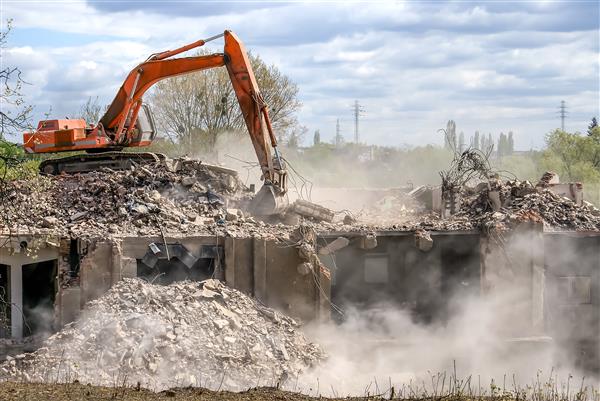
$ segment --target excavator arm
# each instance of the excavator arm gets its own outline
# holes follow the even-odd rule
[[[222,66],[226,67],[260,165],[265,184],[274,186],[277,191],[285,193],[286,189],[285,170],[280,156],[277,150],[277,141],[273,131],[266,104],[259,90],[245,47],[236,35],[230,31],[226,31],[221,35],[217,35],[205,40],[201,40],[177,49],[153,55],[145,62],[139,65],[130,72],[113,101],[100,121],[107,133],[112,133],[111,140],[116,144],[127,146],[137,146],[133,140],[134,124],[141,106],[144,93],[155,83],[166,78],[188,73]],[[202,45],[221,36],[225,39],[224,53],[183,58],[170,58],[176,55]]]
[[[146,138],[139,131],[137,123],[143,96],[150,87],[162,79],[222,66],[226,67],[237,98],[258,160],[262,171],[262,176],[265,185],[255,198],[254,207],[258,213],[280,209],[279,200],[287,191],[286,172],[277,148],[277,143],[270,120],[267,106],[260,92],[246,51],[242,43],[235,34],[228,30],[223,33],[204,40],[200,40],[177,49],[151,55],[146,61],[138,65],[129,73],[106,112],[95,126],[88,127],[84,120],[46,120],[39,123],[37,131],[24,134],[24,148],[30,153],[55,152],[83,150],[94,153],[130,147],[145,146],[151,143],[152,137]],[[224,36],[224,53],[187,57],[172,58],[180,53],[199,47],[210,41]]]

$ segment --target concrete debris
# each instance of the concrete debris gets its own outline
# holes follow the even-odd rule
[[[5,361],[0,367],[0,377],[16,381],[50,382],[79,382],[108,386],[137,384],[158,391],[174,387],[200,386],[212,389],[239,391],[253,387],[282,385],[326,357],[320,347],[307,341],[294,320],[275,311],[262,306],[251,298],[214,280],[201,282],[180,282],[166,286],[153,285],[139,279],[124,279],[102,297],[89,303],[83,317],[52,336],[36,352]]]
[[[357,221],[358,220],[349,214],[346,214],[343,219],[343,224],[346,225],[351,225],[356,223]]]
[[[416,229],[415,232],[415,246],[420,250],[426,252],[432,249],[433,245],[433,241],[429,232],[422,229]]]
[[[335,252],[349,245],[350,241],[347,238],[343,237],[338,237],[333,241],[328,244],[327,245],[320,248],[318,253],[321,255],[327,255]]]
[[[177,160],[177,170],[163,164],[151,166],[138,166],[126,171],[115,171],[105,168],[99,171],[75,175],[41,176],[28,180],[8,182],[2,199],[3,219],[11,224],[2,227],[5,232],[36,233],[76,237],[112,235],[159,235],[163,233],[223,235],[238,236],[285,237],[286,229],[272,225],[265,228],[252,218],[245,219],[241,210],[252,195],[251,191],[229,170],[192,160]]]
[[[342,230],[338,227],[332,226],[330,231],[339,232],[360,232],[364,233],[382,231],[413,231],[421,229],[427,231],[461,231],[472,230],[509,229],[525,221],[542,223],[545,230],[600,231],[600,210],[579,197],[581,191],[580,184],[548,184],[546,187],[534,186],[531,182],[515,180],[503,181],[497,178],[479,184],[474,187],[463,187],[458,195],[460,202],[453,205],[454,213],[445,218],[441,218],[440,213],[419,211],[417,207],[408,209],[409,202],[402,198],[384,199],[354,225],[344,225]],[[576,196],[570,196],[560,192],[562,185],[577,186]]]
[[[359,244],[360,248],[368,250],[376,248],[378,243],[376,235],[373,233],[369,233],[369,234],[362,236]]]
[[[600,230],[600,218],[595,212],[594,207],[589,205],[579,206],[570,199],[561,196],[555,193],[549,188],[538,187],[534,189],[531,183],[527,181],[519,181],[515,180],[503,182],[499,180],[495,180],[491,183],[490,188],[475,193],[463,194],[464,199],[458,216],[462,218],[466,217],[475,227],[487,229],[508,229],[522,222],[530,221],[543,223],[546,230],[584,230],[596,231]],[[490,194],[498,194],[491,197]],[[495,207],[496,203],[501,207]]]
[[[546,171],[542,176],[540,180],[537,185],[537,186],[542,187],[546,187],[551,184],[559,184],[560,182],[559,175],[556,173],[552,171]]]
[[[496,178],[482,183],[473,188],[465,187],[442,199],[439,188],[418,187],[412,194],[400,193],[395,196],[386,196],[356,215],[344,214],[336,220],[334,211],[299,199],[289,209],[282,222],[267,223],[243,212],[249,204],[253,194],[239,179],[233,171],[191,160],[177,159],[172,165],[138,166],[128,171],[103,170],[84,174],[41,177],[25,181],[11,181],[6,184],[2,203],[2,218],[10,224],[2,226],[2,233],[46,234],[64,237],[130,236],[195,235],[254,237],[287,241],[300,224],[320,233],[359,233],[363,236],[378,231],[446,231],[487,229],[497,223],[506,228],[522,220],[540,216],[548,229],[600,230],[597,208],[583,203],[581,184],[552,184],[557,180],[549,173],[542,178],[543,185],[534,185],[528,181],[502,181]]]
[[[329,209],[319,205],[304,200],[298,199],[292,204],[291,209],[292,212],[304,217],[309,218],[317,222],[322,221],[329,222],[333,221],[335,215],[333,211]]]

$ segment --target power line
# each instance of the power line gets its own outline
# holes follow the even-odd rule
[[[336,147],[340,147],[342,141],[341,141],[340,124],[339,117],[336,122],[336,130],[335,141],[335,145]]]
[[[356,144],[360,143],[359,128],[359,117],[364,114],[364,109],[359,103],[356,99],[353,106],[353,110],[355,126],[354,139]]]
[[[567,109],[566,102],[563,100],[561,100],[561,102],[558,113],[559,113],[561,120],[561,130],[564,131],[565,131],[565,120],[566,116],[568,113],[566,109]]]

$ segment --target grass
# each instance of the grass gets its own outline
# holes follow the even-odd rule
[[[35,383],[24,381],[0,381],[0,400],[127,400],[131,401],[176,399],[181,400],[226,400],[239,401],[272,400],[306,401],[319,399],[338,400],[389,400],[416,401],[600,401],[600,393],[596,384],[587,378],[575,379],[571,374],[561,379],[556,371],[552,370],[546,375],[539,371],[534,380],[530,384],[521,385],[515,376],[504,375],[501,381],[492,380],[489,384],[482,383],[480,376],[457,377],[455,372],[430,374],[427,379],[416,380],[397,386],[392,385],[391,378],[384,386],[375,379],[365,387],[362,394],[350,396],[338,393],[333,387],[324,392],[319,388],[319,384],[309,391],[297,390],[297,386],[281,388],[277,385],[273,387],[258,387],[241,392],[215,391],[197,387],[175,388],[157,392],[147,389],[141,388],[139,383],[132,386],[126,376],[117,378],[111,386],[97,386],[80,383],[71,372],[62,380],[72,380],[66,383],[61,383],[58,376],[48,377],[47,383]]]

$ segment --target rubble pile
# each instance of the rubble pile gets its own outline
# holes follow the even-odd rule
[[[248,202],[252,194],[239,179],[234,171],[215,166],[205,165],[199,161],[178,159],[169,164],[159,164],[152,166],[138,166],[128,171],[115,171],[105,168],[99,171],[82,174],[51,176],[40,176],[30,180],[9,182],[2,198],[3,208],[3,220],[10,223],[6,229],[12,232],[47,233],[65,236],[76,236],[116,234],[157,235],[166,232],[235,235],[239,231],[243,235],[278,235],[277,227],[265,229],[264,224],[244,215],[239,208]]]
[[[264,385],[269,386],[282,385],[324,358],[322,350],[316,345],[307,341],[294,320],[262,305],[238,291],[227,287],[217,280],[208,280],[201,283],[185,281],[165,286],[153,285],[139,279],[124,279],[102,297],[89,303],[82,317],[48,339],[42,348],[31,354],[22,354],[0,365],[0,376],[11,380],[41,382],[79,382],[105,386],[124,385],[138,385],[155,390],[186,386],[201,386],[206,388],[237,391]]]
[[[507,229],[523,221],[531,221],[543,223],[546,230],[584,230],[595,231],[600,230],[600,210],[590,205],[577,206],[572,200],[560,196],[541,186],[536,187],[529,182],[514,180],[503,182],[499,180],[494,180],[489,183],[484,183],[475,190],[463,191],[463,201],[457,218],[468,218],[477,227],[486,228]]]
[[[260,237],[286,241],[298,224],[310,225],[317,232],[415,231],[420,229],[431,231],[475,230],[488,227],[507,228],[519,221],[537,219],[544,222],[548,229],[599,230],[598,210],[591,206],[580,206],[552,192],[551,185],[559,181],[555,173],[546,173],[536,186],[527,181],[502,181],[495,179],[481,183],[475,188],[462,187],[457,192],[460,208],[450,216],[433,209],[432,190],[426,187],[418,188],[410,193],[384,197],[369,208],[354,215],[350,213],[343,215],[310,203],[299,200],[292,204],[284,224],[274,219],[270,225],[243,212],[253,194],[240,180],[235,171],[193,160],[175,159],[155,165],[136,165],[131,170],[115,171],[108,169],[83,174],[52,176],[40,176],[30,180],[10,181],[3,187],[1,193],[3,233],[48,234],[72,238],[89,236],[126,235],[158,236],[167,234],[188,235],[192,234],[240,237]]]

